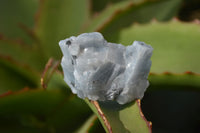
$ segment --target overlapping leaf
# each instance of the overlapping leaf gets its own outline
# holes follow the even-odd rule
[[[0,126],[1,132],[28,132],[26,133],[33,132],[53,132],[51,131],[63,133],[67,131],[71,132],[77,129],[87,117],[91,114],[88,107],[83,105],[85,104],[81,100],[74,96],[66,97],[66,95],[59,90],[46,91],[41,89],[37,90],[23,90],[19,92],[12,93],[6,96],[0,98]],[[73,108],[80,108],[80,110],[73,110]]]
[[[30,45],[31,43],[31,37],[26,34],[20,26],[20,25],[24,25],[30,28],[32,28],[34,25],[34,16],[36,11],[38,7],[38,1],[40,0],[28,0],[30,1],[22,0],[15,0],[17,1],[9,0],[1,0],[0,9],[0,33],[2,33],[6,36],[11,39],[20,39]]]
[[[88,21],[89,17],[89,5],[88,0],[59,0],[60,1],[54,0],[42,0],[41,2],[40,9],[38,13],[37,21],[36,22],[37,24],[35,30],[36,34],[39,39],[41,47],[41,48],[46,56],[48,58],[52,56],[56,58],[60,57],[61,53],[59,48],[58,46],[58,42],[62,39],[64,39],[72,35],[77,35],[81,30],[86,22]]]
[[[114,4],[116,5],[111,6],[94,19],[88,28],[88,31],[98,31],[102,32],[105,37],[108,41],[115,42],[118,40],[120,30],[131,25],[132,23],[136,22],[143,23],[148,22],[154,18],[159,20],[161,21],[165,21],[170,19],[176,14],[181,2],[181,0],[159,0],[157,1],[141,1],[136,4],[133,3],[133,1],[124,1],[120,3]]]
[[[39,73],[36,72],[27,66],[23,64],[21,64],[12,59],[11,57],[7,56],[0,55],[0,70],[1,74],[0,79],[1,80],[0,85],[0,94],[10,90],[20,90],[20,89],[28,86],[32,88],[37,87],[39,84],[39,77],[40,77]]]
[[[198,73],[200,73],[200,65],[198,57],[200,57],[200,51],[199,53],[200,46],[199,42],[200,32],[200,27],[198,24],[192,23],[185,23],[174,20],[174,21],[169,22],[165,23],[153,22],[150,24],[146,24],[140,25],[141,24],[136,24],[128,28],[123,30],[120,34],[119,42],[126,45],[130,45],[134,40],[143,41],[151,45],[154,49],[152,59],[152,65],[151,72],[158,73],[167,72],[182,73],[186,71],[192,71]]]

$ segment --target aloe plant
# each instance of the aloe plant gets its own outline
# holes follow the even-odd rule
[[[179,0],[156,0],[152,1],[144,0],[132,0],[118,1],[111,0],[107,1],[83,0],[31,0],[27,1],[23,0],[17,0],[15,1],[7,0],[0,2],[1,15],[0,28],[0,121],[0,131],[5,133],[14,132],[26,133],[45,132],[53,133],[58,132],[91,132],[115,132],[135,132],[139,133],[150,132],[171,132],[186,131],[195,132],[199,131],[198,123],[199,119],[198,113],[199,105],[198,100],[200,84],[199,83],[200,79],[199,48],[199,21],[189,22],[182,22],[176,18],[177,14],[181,14],[180,9],[185,1]],[[126,105],[122,106],[112,103],[108,103],[86,100],[82,100],[73,95],[63,79],[62,69],[60,67],[61,52],[58,45],[58,41],[73,35],[76,36],[84,32],[92,32],[95,31],[101,32],[108,41],[130,45],[134,40],[143,41],[153,46],[154,52],[152,59],[152,67],[149,79],[151,84],[146,93],[142,101],[138,100]],[[178,113],[172,119],[170,111]],[[183,110],[180,114],[179,109]]]

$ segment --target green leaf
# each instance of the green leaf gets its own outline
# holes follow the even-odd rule
[[[50,58],[46,65],[41,78],[41,84],[44,89],[46,89],[50,80],[52,77],[54,73],[57,69],[59,64],[60,64],[60,61],[56,61],[52,58]]]
[[[34,16],[36,11],[38,7],[38,1],[40,0],[15,0],[17,1],[9,0],[1,0],[0,3],[0,25],[0,33],[2,33],[10,38],[21,39],[25,42],[27,43],[31,43],[31,40],[29,36],[20,28],[19,24],[22,24],[27,26],[28,27],[32,28],[34,25]]]
[[[75,132],[78,133],[85,133],[89,131],[89,130],[97,119],[97,116],[93,114],[94,115],[90,116],[88,120],[82,125],[80,129],[77,129],[79,130]]]
[[[190,71],[198,73],[200,73],[200,62],[198,61],[200,56],[200,52],[199,51],[200,47],[199,43],[200,33],[200,28],[198,24],[192,23],[186,23],[175,21],[170,21],[172,22],[161,23],[157,22],[153,22],[150,24],[145,24],[147,25],[141,24],[136,24],[132,26],[121,31],[120,35],[119,42],[125,45],[131,45],[134,40],[143,41],[146,43],[151,45],[154,49],[152,59],[152,65],[151,72],[156,73],[168,72],[177,73],[182,73],[186,71]]]
[[[134,5],[132,1],[126,1],[119,3],[116,4],[112,6],[99,15],[89,26],[87,31],[98,31],[102,32],[105,38],[109,41],[114,42],[112,41],[117,41],[119,37],[119,33],[122,29],[131,25],[135,22],[143,23],[148,22],[153,18],[155,18],[161,21],[165,21],[168,20],[174,16],[175,16],[179,8],[178,7],[180,6],[181,0],[160,0],[156,1],[141,1]]]
[[[117,41],[119,38],[120,31],[125,28],[128,27],[134,23],[134,22],[139,23],[144,23],[148,22],[153,19],[156,19],[160,21],[165,21],[169,20],[174,16],[176,15],[180,5],[181,1],[182,0],[161,0],[159,1],[152,1],[144,2],[144,3],[137,6],[133,6],[131,9],[125,10],[124,14],[123,12],[122,12],[119,17],[117,17],[107,24],[101,29],[101,31],[108,40],[114,42],[112,41]]]
[[[40,75],[27,66],[23,64],[21,64],[12,59],[11,57],[5,56],[0,55],[0,74],[1,72],[0,81],[0,94],[1,94],[9,90],[19,90],[23,88],[28,86],[32,88],[35,87],[39,86],[39,79]]]
[[[24,83],[24,79],[20,76],[16,74],[13,74],[13,72],[1,65],[0,66],[0,74],[1,72],[0,81],[0,95],[6,92],[11,90],[15,91],[20,89],[26,86],[30,85],[30,84],[26,82],[27,83]],[[16,79],[12,81],[10,80],[12,76],[13,79]]]
[[[59,89],[63,91],[63,93],[65,93],[69,95],[70,94],[71,96],[71,90],[63,79],[64,79],[63,73],[59,72],[61,71],[56,70],[53,74],[47,85],[47,88],[45,89],[50,90]]]
[[[54,90],[54,89],[62,91],[62,93],[66,94],[68,96],[72,95],[71,90],[63,79],[64,79],[63,73],[60,71],[58,69],[60,62],[60,61],[55,60],[52,58],[50,58],[45,67],[43,73],[41,77],[41,87],[42,85],[43,89],[50,90]]]
[[[47,132],[51,133],[52,132],[56,132],[63,133],[67,131],[72,132],[76,130],[77,128],[81,126],[82,122],[86,120],[91,114],[90,110],[84,102],[80,99],[72,95],[71,96],[67,96],[59,90],[55,90],[47,91],[39,89],[35,90],[23,90],[20,92],[12,93],[6,96],[0,97],[0,129],[6,133],[9,132],[18,132],[23,131],[23,132],[27,131],[28,133],[33,131],[42,133]]]
[[[120,0],[100,0],[102,1],[96,0],[91,0],[91,5],[93,14],[94,13],[101,12],[103,10],[108,6],[110,5],[110,7],[113,3],[120,2]]]
[[[64,39],[71,36],[72,35],[76,35],[80,33],[85,23],[88,21],[89,17],[89,1],[87,0],[43,0],[45,1],[41,1],[40,5],[39,16],[37,19],[37,25],[35,30],[36,34],[39,39],[41,46],[41,48],[44,53],[47,57],[48,58],[52,56],[55,58],[61,57],[61,53],[59,48],[58,43],[61,39]]]
[[[28,45],[23,42],[24,41],[10,39],[7,37],[3,35],[0,35],[0,54],[5,56],[9,56],[13,58],[16,61],[20,63],[28,65],[34,69],[41,71],[43,68],[45,64],[44,63],[45,61],[43,55],[39,49],[38,51],[38,48],[31,45]]]
[[[119,14],[116,12],[122,11],[128,8],[129,8],[132,3],[131,1],[125,1],[115,4],[113,4],[113,5],[106,9],[100,14],[91,21],[87,29],[85,30],[88,32],[95,31],[99,31],[101,27],[103,27],[107,21],[109,21],[113,20],[113,16],[115,16]]]
[[[170,73],[156,74],[150,74],[149,79],[150,83],[150,87],[146,90],[149,91],[166,90],[170,90],[175,91],[179,90],[184,91],[200,91],[200,75],[190,72],[185,72],[187,73],[179,74]]]
[[[95,12],[100,12],[105,9],[105,8],[109,6],[113,6],[114,2],[115,3],[121,2],[121,0],[100,0],[102,1],[97,0],[93,0],[91,1],[92,5],[92,12],[97,13]],[[138,3],[142,1],[145,1],[143,0],[125,0],[128,1],[132,1],[134,3]]]
[[[55,127],[56,131],[60,133],[65,133],[66,131],[70,132],[74,132],[76,130],[87,120],[90,115],[91,117],[92,112],[91,111],[83,100],[79,98],[71,93],[70,93],[71,95],[67,94],[69,95],[67,99],[59,104],[61,105],[57,107],[59,108],[55,110],[55,114],[48,118],[48,123],[51,127]],[[61,91],[62,93],[66,95],[66,94]]]
[[[88,133],[104,133],[105,131],[103,127],[102,126],[101,121],[100,123],[99,119],[96,119],[93,123],[91,127],[88,129]]]
[[[133,133],[135,132],[140,133],[146,133],[151,132],[151,123],[147,121],[141,111],[140,106],[140,100],[135,101],[131,103],[124,105],[120,105],[115,102],[104,102],[90,101],[86,99],[86,102],[90,107],[93,111],[98,117],[102,124],[104,128],[107,133],[126,133],[124,132]]]
[[[91,115],[88,119],[75,133],[104,133],[105,131],[100,122],[95,114]]]

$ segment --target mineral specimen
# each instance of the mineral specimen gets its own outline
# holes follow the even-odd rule
[[[64,79],[71,89],[73,93],[77,94],[81,98],[87,98],[91,100],[98,100],[102,101],[109,100],[116,100],[120,104],[124,104],[132,101],[135,99],[141,99],[143,96],[146,89],[149,85],[148,80],[147,80],[151,65],[151,59],[153,48],[150,46],[145,44],[144,42],[136,41],[131,45],[126,47],[120,44],[118,44],[107,42],[101,34],[97,32],[91,33],[84,33],[76,37],[73,36],[64,40],[60,40],[59,44],[63,54],[62,62],[61,63],[64,73]]]

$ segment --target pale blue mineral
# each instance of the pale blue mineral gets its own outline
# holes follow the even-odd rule
[[[132,45],[126,47],[120,44],[118,44],[107,42],[101,34],[97,32],[91,33],[84,33],[76,37],[74,36],[60,41],[59,44],[63,54],[62,62],[61,63],[64,73],[64,79],[71,89],[73,93],[78,95],[78,97],[83,98],[87,98],[91,100],[98,100],[102,101],[111,100],[116,100],[120,104],[124,104],[143,97],[145,91],[149,84],[148,80],[147,80],[151,65],[151,59],[153,48],[149,45],[147,45],[143,42],[138,41],[134,41]]]

